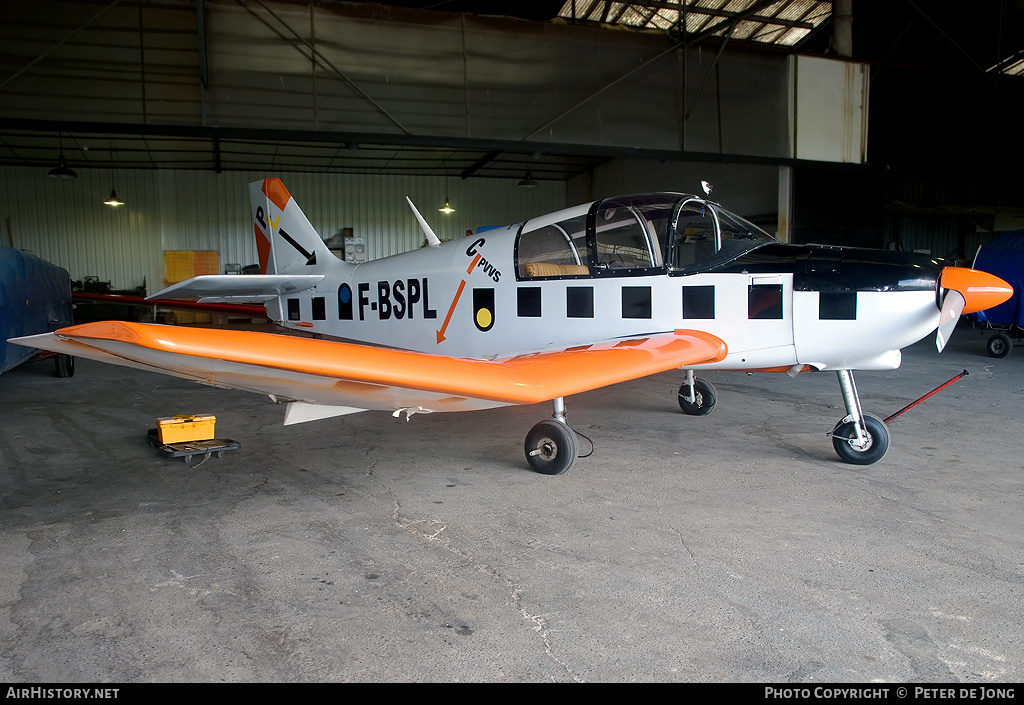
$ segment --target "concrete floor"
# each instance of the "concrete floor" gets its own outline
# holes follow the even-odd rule
[[[55,379],[50,362],[25,364],[0,379],[0,681],[714,681],[759,682],[914,681],[983,683],[1024,681],[1024,535],[1021,416],[1024,393],[1024,350],[998,361],[988,357],[980,333],[960,330],[941,356],[929,339],[906,351],[902,370],[857,375],[865,410],[886,416],[966,368],[971,375],[893,422],[890,453],[874,467],[841,464],[825,435],[843,413],[835,374],[775,375],[707,374],[719,391],[719,407],[707,418],[684,417],[674,401],[681,374],[665,374],[568,399],[572,425],[595,441],[596,451],[565,475],[549,478],[529,471],[521,451],[529,427],[551,413],[548,405],[398,420],[377,411],[283,428],[283,409],[256,395],[215,390],[161,376],[79,360],[73,379]],[[239,440],[241,449],[195,467],[158,455],[145,438],[156,417],[203,412],[216,414],[218,436]]]

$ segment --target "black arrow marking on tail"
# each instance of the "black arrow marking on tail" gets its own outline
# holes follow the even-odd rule
[[[294,239],[289,235],[283,229],[279,229],[278,232],[290,245],[306,258],[306,265],[316,265],[316,253],[311,253],[306,250]]]

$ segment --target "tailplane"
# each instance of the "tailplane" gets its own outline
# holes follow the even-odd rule
[[[213,275],[198,276],[172,285],[148,297],[174,299],[200,297],[200,303],[215,303],[266,302],[288,294],[293,294],[316,287],[325,277],[324,271],[330,263],[339,264],[338,260],[330,251],[280,180],[276,178],[268,178],[250,184],[251,205],[261,276]]]
[[[250,184],[251,209],[261,274],[301,274],[317,272],[317,264],[323,264],[335,258],[279,178],[268,178]]]

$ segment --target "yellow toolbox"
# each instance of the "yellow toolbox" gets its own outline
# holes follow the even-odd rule
[[[198,414],[196,415],[178,415],[173,417],[161,418],[156,419],[159,442],[163,444],[168,444],[195,441],[209,440],[214,438],[216,417],[208,414]]]

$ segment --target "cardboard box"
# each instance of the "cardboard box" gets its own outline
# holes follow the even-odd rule
[[[167,444],[214,439],[216,416],[205,414],[197,415],[178,415],[174,417],[160,418],[156,419],[160,443]]]

